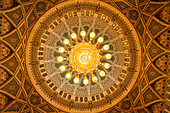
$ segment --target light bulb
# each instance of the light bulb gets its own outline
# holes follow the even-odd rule
[[[106,74],[104,71],[100,70],[99,71],[99,75],[102,77],[104,77]]]
[[[86,35],[86,32],[85,31],[81,31],[80,34],[83,39]]]
[[[98,43],[102,43],[104,40],[104,38],[103,37],[99,37],[97,41]]]
[[[57,58],[58,63],[59,62],[63,62],[64,61],[64,57],[60,56]]]
[[[104,63],[104,67],[107,69],[111,68],[110,67],[110,64],[108,63]]]
[[[67,66],[63,65],[61,66],[60,67],[60,71],[62,71],[62,72],[66,70]]]
[[[109,45],[104,45],[103,48],[105,50],[109,50]]]
[[[104,58],[109,59],[111,59],[112,55],[111,57],[111,54],[108,54],[104,55]]]
[[[77,76],[74,78],[74,82],[75,84],[79,83],[80,79],[79,81],[79,76]]]
[[[91,40],[92,39],[96,36],[95,32],[91,32],[90,35]]]
[[[85,85],[89,84],[89,81],[87,77],[84,77],[83,82],[84,86]]]
[[[67,39],[64,39],[63,43],[66,45],[69,45],[70,43],[71,42]]]
[[[102,78],[103,77],[105,76],[105,72],[101,70],[99,70],[99,74]]]
[[[76,40],[77,38],[77,34],[76,33],[72,33],[71,36],[72,39]]]
[[[62,53],[66,51],[64,47],[60,47],[59,50],[60,53]]]
[[[69,71],[65,76],[66,79],[70,79],[72,75],[71,71],[70,73]]]
[[[97,82],[98,80],[98,79],[93,73],[92,76],[92,80],[93,82]]]

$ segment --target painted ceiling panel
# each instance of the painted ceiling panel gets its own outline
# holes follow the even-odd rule
[[[170,8],[170,2],[167,0],[90,0],[91,3],[81,2],[84,0],[77,0],[75,3],[75,10],[72,6],[69,11],[68,4],[73,0],[0,0],[0,113],[7,113],[15,112],[20,113],[56,113],[73,112],[76,106],[79,113],[89,112],[114,113],[166,113],[170,112],[170,45]],[[79,80],[81,81],[79,85],[74,85],[74,78],[66,80],[65,76],[66,72],[61,74],[57,79],[49,79],[47,74],[54,72],[58,73],[62,64],[58,63],[53,64],[48,61],[55,60],[56,56],[62,55],[67,58],[67,54],[62,54],[57,51],[58,48],[62,46],[67,50],[69,50],[68,45],[64,45],[62,39],[69,38],[72,32],[76,32],[78,38],[80,36],[79,32],[84,30],[88,34],[93,25],[95,30],[96,36],[100,36],[107,26],[113,22],[113,24],[106,32],[103,36],[105,44],[112,43],[109,50],[115,52],[110,60],[101,59],[101,62],[115,64],[115,68],[98,68],[102,69],[107,73],[114,73],[112,77],[101,77],[96,74],[97,77],[100,77],[98,83],[92,81],[92,75],[87,75],[91,88],[90,96],[86,98],[89,92],[86,93],[85,84],[83,84],[83,77]],[[122,13],[123,17],[119,19],[127,19],[128,25],[131,24],[134,28],[140,43],[136,47],[140,46],[142,50],[137,50],[135,47],[129,46],[129,48],[125,47],[131,42],[126,37],[130,36],[133,31],[121,26],[117,28],[118,24],[114,24],[114,22],[117,22]],[[132,65],[133,61],[132,57],[125,54],[123,58],[121,53],[124,49],[129,55],[139,53],[142,62],[139,69],[129,68],[123,70],[119,72],[120,65],[127,67]],[[26,52],[28,42],[39,48],[36,53],[38,61],[28,62],[26,58],[31,55]],[[27,65],[36,66],[42,74],[42,79],[40,79],[34,83],[32,82]],[[35,31],[32,31],[33,27],[37,27],[38,23],[42,28],[39,32],[44,34],[41,41],[42,42],[30,41],[30,34]],[[139,72],[137,79],[132,88],[128,89],[123,81],[127,79],[126,73],[134,73]],[[51,22],[47,19],[47,23],[39,23],[39,21],[52,14],[52,9],[60,5],[67,7],[66,10],[55,9],[56,13],[51,20],[56,17],[56,21]],[[114,96],[110,95],[119,88],[123,92],[127,92],[127,94],[119,100],[112,101]],[[46,83],[48,87],[44,86],[46,88],[50,88],[51,95],[46,96],[41,94],[41,90],[35,87],[42,86]],[[118,11],[119,15],[109,15],[106,9],[102,13],[103,3],[105,8],[106,6],[112,7]],[[61,97],[61,102],[57,104],[52,104],[56,98]],[[93,24],[93,14],[97,21],[97,23]],[[125,37],[118,40],[115,39],[120,35]],[[81,19],[82,29],[78,23],[76,23]],[[45,44],[49,46],[44,49],[41,45]],[[45,59],[45,60],[49,60],[44,64],[40,62]],[[102,49],[103,45],[98,44],[98,48]],[[58,34],[51,35],[51,31],[58,33]],[[110,37],[117,41],[110,42]],[[77,41],[77,44],[83,40],[79,38]],[[113,78],[117,80],[117,82],[112,82]],[[79,111],[84,108],[86,108],[86,111]],[[106,58],[105,53],[103,51],[103,57]],[[60,91],[57,86],[60,86],[62,90]],[[77,18],[80,14],[83,18]],[[121,73],[120,76],[116,76],[117,73]],[[74,91],[74,87],[78,87],[75,92]],[[74,99],[71,96],[77,94]],[[65,100],[69,100],[63,105],[62,102],[66,102]],[[73,39],[70,42],[76,43]],[[91,39],[84,39],[87,42]],[[97,38],[92,43],[97,42]],[[82,60],[87,60],[84,56]],[[100,111],[100,107],[105,108]],[[95,6],[94,3],[100,3]],[[62,38],[56,38],[62,35]],[[66,65],[67,61],[62,63]],[[63,107],[59,107],[60,103]],[[107,17],[103,14],[108,14]],[[48,32],[43,32],[44,29]],[[51,36],[51,40],[46,40],[50,38]],[[47,72],[44,70],[48,68]],[[88,100],[90,97],[91,101]]]

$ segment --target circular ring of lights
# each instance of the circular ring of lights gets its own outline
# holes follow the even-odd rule
[[[82,2],[84,0],[79,0],[79,2],[75,2],[74,0],[71,0],[55,6],[45,13],[36,23],[29,37],[26,50],[27,54],[26,59],[27,69],[29,77],[35,88],[44,99],[53,105],[67,112],[83,112],[81,111],[90,112],[99,112],[107,109],[118,103],[120,101],[126,96],[133,86],[138,76],[140,70],[141,60],[140,56],[141,52],[140,43],[136,32],[129,20],[119,11],[115,8],[103,2],[96,0],[92,2],[89,0]]]

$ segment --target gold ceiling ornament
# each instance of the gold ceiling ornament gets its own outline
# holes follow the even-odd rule
[[[2,31],[1,34],[3,34],[2,41],[9,50],[13,50],[3,57],[1,67],[5,69],[5,71],[10,76],[7,78],[12,77],[7,80],[2,75],[3,80],[0,80],[4,83],[1,85],[1,92],[9,91],[0,97],[3,97],[0,100],[0,109],[3,106],[3,109],[0,110],[2,113],[13,109],[15,112],[25,112],[31,109],[32,112],[37,112],[37,110],[47,112],[49,109],[43,109],[44,107],[39,107],[39,106],[44,106],[46,103],[42,103],[40,102],[38,106],[35,105],[38,102],[32,101],[35,96],[36,99],[48,101],[47,105],[54,109],[51,112],[63,111],[63,112],[166,112],[168,110],[166,94],[169,93],[164,91],[164,89],[168,90],[168,85],[169,82],[168,74],[165,73],[169,71],[166,68],[168,64],[164,63],[163,61],[167,61],[166,59],[159,62],[159,67],[156,61],[162,58],[161,55],[168,57],[165,55],[168,50],[168,39],[165,35],[163,39],[161,35],[164,35],[163,32],[167,30],[169,24],[165,24],[168,23],[168,8],[170,5],[168,0],[162,0],[166,2],[152,2],[152,0],[148,0],[148,2],[145,4],[145,12],[147,12],[147,15],[142,13],[144,11],[141,9],[138,10],[138,7],[144,6],[145,3],[144,0],[141,0],[141,2],[131,3],[132,0],[128,0],[129,2],[123,0],[99,0],[111,5],[113,8],[108,7],[109,6],[99,2],[93,2],[98,0],[76,0],[74,3],[68,5],[67,2],[71,2],[72,0],[59,0],[56,3],[55,0],[49,0],[49,2],[44,0],[36,1],[32,5],[36,7],[30,7],[29,11],[33,9],[35,11],[35,15],[28,13],[24,7],[29,5],[31,0],[25,0],[23,8],[15,6],[19,6],[23,4],[23,2],[16,2],[16,0],[2,0],[7,2],[1,3],[3,6],[1,11],[3,15],[0,15],[2,19]],[[61,27],[61,24],[68,23],[73,24],[69,26],[71,29],[77,27],[78,25],[75,25],[73,23],[78,23],[78,17],[81,16],[81,19],[79,19],[81,21],[81,19],[87,19],[97,17],[96,20],[100,17],[101,22],[95,21],[99,26],[96,27],[97,29],[100,28],[101,23],[107,23],[108,21],[111,29],[115,29],[118,26],[123,31],[117,33],[123,33],[124,36],[124,32],[129,29],[123,29],[127,27],[121,27],[119,24],[117,25],[118,22],[123,23],[126,22],[126,18],[122,17],[120,19],[119,16],[120,16],[119,11],[115,10],[115,7],[124,9],[120,11],[127,14],[127,16],[132,23],[136,23],[135,27],[139,34],[142,50],[141,58],[145,67],[141,67],[143,73],[139,74],[140,83],[137,82],[132,89],[128,87],[129,84],[125,84],[129,77],[130,81],[135,81],[133,74],[133,68],[138,71],[136,67],[140,67],[139,65],[136,65],[135,68],[133,66],[138,60],[138,56],[136,58],[132,57],[135,56],[134,53],[140,53],[137,50],[141,50],[137,47],[141,45],[136,40],[134,37],[138,37],[134,35],[128,37],[127,35],[124,39],[118,38],[125,44],[124,47],[126,47],[126,40],[131,47],[127,51],[132,50],[132,53],[122,55],[126,57],[124,58],[125,63],[130,61],[129,66],[131,67],[132,71],[127,73],[130,73],[132,77],[123,73],[120,77],[123,81],[120,86],[124,86],[120,88],[123,88],[129,91],[131,89],[131,92],[126,96],[131,98],[125,98],[122,101],[122,93],[117,93],[120,90],[112,86],[113,89],[109,89],[111,85],[108,85],[108,81],[106,83],[105,80],[109,77],[109,73],[116,72],[111,70],[111,72],[109,70],[104,70],[107,76],[102,77],[95,73],[96,76],[100,79],[95,85],[90,80],[89,76],[86,77],[89,79],[89,84],[85,86],[81,86],[82,83],[79,84],[74,84],[65,81],[71,81],[73,77],[69,79],[63,78],[66,72],[63,75],[57,74],[55,75],[56,79],[61,78],[61,82],[55,83],[55,78],[51,78],[51,73],[50,70],[56,70],[52,72],[58,71],[58,73],[63,73],[58,71],[59,65],[56,63],[61,64],[61,62],[57,62],[58,56],[62,55],[56,50],[57,54],[51,61],[56,61],[51,69],[52,66],[48,66],[49,61],[43,64],[43,60],[47,61],[47,58],[44,57],[45,55],[54,56],[49,54],[50,52],[42,50],[46,50],[51,47],[51,43],[48,44],[51,36],[45,33],[46,31],[50,31],[51,34],[56,31],[54,29],[58,28],[61,29],[66,27]],[[30,108],[27,109],[20,109],[20,107],[15,107],[18,106],[18,103],[14,103],[12,101],[17,101],[18,98],[10,98],[12,95],[15,96],[14,93],[15,91],[10,89],[20,89],[16,90],[16,97],[23,97],[23,93],[25,98],[28,97],[25,95],[30,88],[27,88],[33,85],[35,87],[34,91],[29,92],[29,97],[24,103]],[[32,30],[36,34],[31,36],[31,41],[41,43],[38,47],[34,42],[35,45],[31,45],[32,47],[29,52],[32,54],[25,53],[25,48],[29,43],[28,37],[25,38],[22,37],[28,36],[28,34],[32,34],[31,32],[25,32],[33,28],[35,21],[44,20],[44,21],[41,21],[43,24],[40,26],[37,23],[35,27],[37,27],[41,29],[34,29]],[[82,24],[78,28],[88,31],[91,30],[93,24],[90,23],[90,26],[83,21],[83,25]],[[13,70],[11,61],[10,59],[13,58],[13,51],[15,53],[14,56],[19,65],[13,66],[16,67],[15,72],[12,73],[11,70]],[[78,94],[83,94],[86,91],[79,93],[79,90],[76,89],[91,88],[89,92],[93,92],[83,96]],[[64,89],[62,86],[67,87],[67,89],[74,90],[69,87],[74,85],[79,88],[75,89],[75,95],[70,91]],[[105,83],[103,86],[109,87],[103,90],[98,89],[95,87],[101,83]],[[55,7],[53,9],[56,9],[55,5],[57,4],[57,9],[60,9],[54,14],[57,11],[49,12],[52,8],[49,5]],[[24,75],[33,76],[31,79],[32,85],[27,81],[27,76]],[[161,28],[161,24],[166,27],[155,31],[151,28]],[[153,54],[155,51],[155,44],[158,46],[156,55]],[[29,69],[23,65],[26,64],[33,66]],[[160,18],[150,18],[148,22],[147,19],[153,15]],[[25,56],[29,55],[31,58],[29,60],[25,60]],[[112,54],[111,62],[115,58],[115,53]],[[115,73],[113,74],[113,78],[116,79],[115,81],[118,82]],[[105,37],[105,42],[107,39],[111,39],[106,37],[104,35],[109,36],[106,34],[100,36]],[[128,23],[125,23],[128,27],[134,31],[131,26],[128,25]],[[57,38],[57,43],[59,39],[61,43],[64,41],[62,39]],[[15,30],[18,36],[12,35]],[[60,18],[62,21],[58,22],[58,25],[56,26],[56,23]],[[18,43],[26,40],[28,43]],[[29,73],[22,72],[22,70],[27,70]],[[131,42],[133,42],[137,44],[134,47]],[[48,15],[45,19],[40,17],[44,17],[44,15]],[[65,36],[63,35],[67,29],[59,37]],[[19,42],[16,42],[16,40],[13,40],[19,38]],[[114,20],[115,24],[112,26],[112,22]],[[59,46],[53,46],[54,48],[59,48]],[[137,107],[137,105],[142,104],[141,107]],[[41,43],[42,40],[48,43]],[[126,95],[124,92],[128,91],[120,91],[123,92],[123,95]],[[109,12],[109,8],[114,10]],[[116,18],[114,18],[116,13],[118,14]],[[89,30],[87,30],[85,26],[89,27]],[[48,39],[43,37],[48,35]],[[125,65],[118,61],[120,65]],[[35,72],[35,74],[30,74],[30,72]],[[55,95],[52,94],[58,94],[56,99]],[[75,95],[79,98],[74,99]],[[121,6],[128,5],[128,7],[124,7]],[[118,43],[118,49],[121,44]],[[103,99],[100,94],[103,93]],[[62,89],[63,93],[59,94]],[[67,17],[67,20],[65,19],[65,14]],[[161,40],[158,39],[159,36],[161,37]],[[96,41],[97,37],[92,41]],[[164,50],[161,52],[159,48]],[[15,81],[18,85],[14,85]],[[111,98],[104,98],[108,95],[107,97],[111,97]],[[155,94],[158,98],[154,98]],[[34,107],[35,109],[31,109],[30,107]],[[162,75],[163,78],[157,75]],[[5,86],[10,85],[10,88]],[[117,99],[112,99],[113,96]],[[78,107],[83,104],[83,107]],[[75,30],[71,32],[78,32]],[[66,57],[65,54],[61,56]],[[150,57],[153,55],[154,59]],[[116,92],[118,96],[113,93]],[[115,108],[117,104],[119,107]],[[114,106],[113,109],[109,107]],[[13,46],[14,43],[17,47]],[[101,93],[95,92],[96,90]],[[8,7],[10,1],[10,7]],[[22,9],[19,12],[18,9]],[[115,11],[115,14],[111,13]],[[74,16],[75,13],[79,13]],[[18,21],[20,19],[24,21]],[[16,25],[14,28],[12,25]],[[114,32],[110,32],[112,35]],[[63,66],[66,61],[63,62]],[[80,77],[80,80],[84,79]],[[62,84],[61,88],[59,84]],[[92,94],[94,91],[96,94]],[[91,99],[93,96],[94,100]],[[52,14],[52,19],[50,16]],[[161,19],[161,14],[163,14]],[[34,21],[29,21],[30,19]],[[47,45],[48,47],[42,45]],[[35,62],[40,61],[40,63]],[[8,62],[10,67],[8,67]],[[135,96],[135,101],[133,97]],[[103,10],[103,7],[106,8]],[[73,14],[70,16],[70,13]],[[7,20],[4,20],[5,17]],[[98,33],[95,34],[98,36]],[[53,42],[56,42],[54,39]],[[12,86],[9,84],[12,83]],[[119,87],[119,84],[116,85]],[[11,1],[15,1],[12,3]],[[110,17],[105,15],[109,15]],[[9,24],[12,23],[11,26]],[[20,56],[22,52],[22,56]],[[133,59],[135,59],[133,63]],[[115,65],[113,63],[109,63]],[[161,67],[161,63],[163,66]],[[13,76],[17,76],[13,78]],[[19,81],[21,81],[21,85]],[[145,85],[141,87],[141,85]],[[146,107],[142,107],[142,106],[146,106]],[[32,105],[29,107],[30,104]],[[44,15],[40,16],[42,14]],[[96,24],[93,25],[96,26]],[[46,29],[46,31],[43,30]],[[112,45],[115,48],[115,46]],[[135,48],[135,51],[133,49]],[[31,53],[33,51],[34,53]],[[103,80],[100,80],[102,78]],[[106,104],[104,102],[107,102]],[[62,106],[61,108],[59,106]]]
[[[69,45],[71,46],[71,50],[67,52],[69,56],[68,57],[67,59],[69,63],[68,66],[70,66],[72,69],[72,73],[77,71],[78,75],[82,74],[86,76],[84,77],[83,81],[84,86],[85,85],[89,84],[89,81],[86,75],[89,73],[93,73],[94,71],[98,70],[98,66],[101,64],[102,64],[100,60],[101,58],[110,59],[111,59],[111,54],[107,54],[103,56],[100,55],[100,50],[102,49],[98,49],[97,46],[98,42],[97,44],[92,44],[91,41],[87,42],[84,39],[85,35],[86,37],[86,32],[84,31],[80,31],[80,36],[82,37],[77,37],[77,34],[75,33],[71,33],[71,38],[75,40],[76,41],[76,45],[70,45],[69,39],[64,39],[63,43],[66,45]],[[96,34],[95,32],[90,32],[89,37],[87,38],[91,39],[95,38]],[[92,74],[92,78],[91,76],[93,82],[97,82],[98,80],[97,76],[96,76]],[[80,82],[79,76],[77,76],[74,79],[74,83],[76,84]],[[63,65],[61,66],[60,67],[60,71],[62,71],[62,72],[66,70],[67,66]],[[60,56],[57,58],[58,62],[60,62],[64,61],[64,57]],[[104,63],[104,68],[108,69],[109,67],[110,69],[110,64],[108,63]],[[66,73],[65,77],[67,78],[65,79],[69,79],[72,77],[70,73]],[[109,45],[104,45],[103,50],[107,51],[108,49],[109,51]],[[102,37],[98,37],[100,43],[104,41],[104,38]],[[60,50],[61,46],[59,49],[60,53],[64,53],[62,52],[66,50],[62,46],[62,50]],[[77,39],[77,38],[81,38],[83,39],[82,42],[78,42]],[[105,72],[104,74],[103,72],[101,76],[105,76]]]
[[[77,7],[77,2],[71,0],[68,2],[64,2],[61,4],[53,7],[38,20],[30,34],[28,41],[26,62],[30,79],[33,84],[42,97],[51,104],[64,111],[69,112],[80,112],[84,111],[91,112],[89,108],[89,102],[92,102],[91,106],[97,106],[91,108],[92,112],[101,112],[114,105],[115,105],[123,99],[131,89],[137,79],[140,67],[140,57],[139,53],[141,52],[140,45],[136,31],[123,14],[118,10],[100,1],[79,2],[81,11],[75,10]],[[99,2],[101,6],[99,12],[96,13],[91,7],[95,7]],[[111,98],[111,104],[108,104],[104,97],[108,95],[116,98]],[[40,78],[44,78],[47,81],[37,85],[37,82]],[[57,98],[50,99],[52,93],[58,93]],[[71,100],[74,101],[70,110],[68,104]],[[136,71],[129,73],[128,68],[129,66]],[[124,33],[127,30],[132,30],[129,34],[125,36]],[[118,14],[116,21],[112,21],[112,16],[116,16]],[[129,53],[129,50],[134,49],[139,51]],[[122,89],[119,84],[123,84],[127,88]],[[59,16],[57,12],[61,12],[63,16]],[[38,46],[32,42],[40,43]],[[79,105],[84,107],[80,109]],[[107,9],[103,7],[107,5]],[[69,8],[70,6],[74,8]]]

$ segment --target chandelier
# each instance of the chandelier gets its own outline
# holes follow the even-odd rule
[[[71,79],[74,72],[75,74],[76,72],[76,77],[75,75],[73,81],[76,85],[77,84],[82,81],[84,85],[88,85],[89,83],[89,79],[91,79],[94,83],[98,81],[98,77],[104,77],[106,74],[107,73],[103,70],[99,68],[99,65],[104,67],[105,69],[109,69],[110,67],[110,63],[107,62],[103,63],[101,61],[102,58],[109,59],[113,58],[112,57],[112,55],[108,52],[102,56],[100,53],[102,51],[109,51],[110,48],[108,44],[104,44],[104,38],[99,36],[97,38],[95,32],[90,32],[88,36],[85,31],[81,31],[79,35],[78,35],[75,33],[74,32],[70,34],[70,39],[65,38],[63,41],[64,47],[59,47],[58,51],[62,55],[57,57],[57,61],[61,63],[62,62],[66,60],[69,62],[69,63],[65,65],[61,65],[59,68],[61,72],[62,72],[66,71],[70,66],[71,68],[71,70],[65,74],[65,78],[67,79]],[[64,57],[63,53],[68,53],[68,57]],[[99,49],[98,44],[102,44],[103,42],[103,45],[101,49],[100,47]],[[72,48],[66,50],[66,48],[64,46],[69,46]],[[83,76],[84,76],[82,80],[80,80],[80,75]]]

